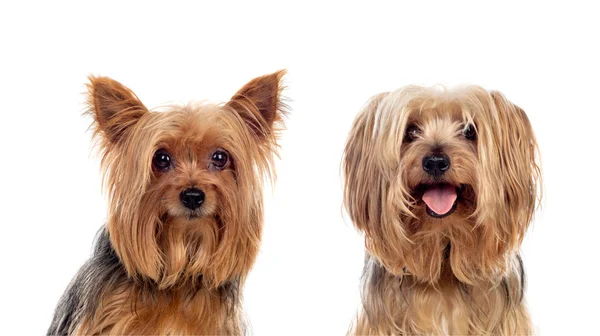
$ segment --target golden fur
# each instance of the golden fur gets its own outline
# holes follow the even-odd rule
[[[509,101],[501,93],[471,86],[454,90],[409,86],[393,92],[379,94],[371,98],[355,120],[346,145],[343,166],[345,183],[344,204],[355,226],[365,234],[367,254],[362,292],[363,308],[352,330],[356,334],[497,334],[508,335],[533,333],[532,327],[522,299],[524,280],[518,250],[533,215],[539,190],[540,170],[537,163],[537,146],[531,126],[524,111]],[[419,193],[420,186],[441,181],[461,189],[455,211],[443,219],[429,216]],[[450,157],[451,165],[441,180],[435,180],[422,169],[422,159],[435,150]],[[469,123],[476,128],[477,138],[473,141],[466,139],[462,132]],[[407,129],[417,129],[411,140],[407,141]]]
[[[172,107],[163,112],[150,112],[128,88],[107,77],[90,77],[88,100],[96,138],[102,154],[102,166],[109,199],[109,211],[106,229],[124,276],[98,284],[102,289],[93,303],[76,311],[74,323],[65,330],[74,334],[240,334],[245,332],[241,307],[241,287],[256,258],[260,244],[263,219],[262,185],[265,179],[273,178],[273,156],[277,151],[277,136],[282,127],[285,108],[281,98],[281,79],[285,72],[280,72],[257,78],[247,84],[225,104],[196,103]],[[205,194],[204,204],[194,213],[183,206],[179,198],[180,192],[189,187],[200,188]],[[168,151],[174,165],[167,171],[157,171],[153,166],[153,158],[159,149]],[[229,153],[230,161],[224,169],[215,169],[210,158],[217,149]],[[91,300],[83,295],[82,300]]]

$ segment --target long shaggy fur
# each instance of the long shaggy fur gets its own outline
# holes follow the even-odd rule
[[[379,94],[371,98],[355,120],[346,145],[343,166],[345,183],[344,204],[355,226],[365,234],[367,257],[363,278],[363,307],[352,330],[356,334],[531,334],[532,328],[523,301],[524,276],[518,249],[532,218],[540,191],[540,170],[537,163],[537,146],[530,123],[524,112],[498,92],[489,92],[475,85],[454,90],[410,86],[392,92]],[[437,183],[422,168],[422,159],[433,151],[441,151],[451,159],[451,165],[442,182],[460,187],[460,193],[454,213],[442,219],[429,216],[418,189],[422,184]],[[476,127],[477,141],[469,141],[462,134],[468,124]],[[413,141],[407,141],[407,129],[416,127],[419,131]]]
[[[274,178],[273,155],[277,153],[277,136],[282,127],[286,109],[281,97],[281,79],[285,72],[280,72],[257,78],[245,86],[226,104],[197,103],[173,107],[165,112],[150,112],[130,90],[114,80],[104,77],[90,77],[88,99],[95,137],[101,150],[105,185],[109,196],[108,222],[99,234],[93,256],[79,272],[60,301],[48,334],[242,334],[245,330],[241,308],[241,288],[258,252],[263,222],[262,186],[265,179]],[[191,211],[182,206],[179,196],[181,191],[190,187],[200,188],[206,195],[199,210]],[[167,150],[173,161],[172,169],[164,172],[153,169],[153,157],[158,150]],[[228,166],[221,170],[211,165],[211,155],[217,150],[225,151],[231,157]]]

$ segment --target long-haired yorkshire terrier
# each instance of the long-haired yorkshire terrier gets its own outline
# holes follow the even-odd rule
[[[373,96],[357,117],[346,144],[343,163],[344,181],[344,204],[355,226],[365,234],[367,254],[362,283],[362,307],[351,331],[356,334],[448,334],[453,335],[488,334],[513,335],[532,334],[533,328],[523,299],[525,276],[519,253],[520,244],[530,223],[541,194],[537,144],[529,121],[524,111],[506,99],[501,93],[472,86],[453,90],[409,86],[398,90]]]
[[[106,77],[90,77],[88,99],[95,135],[102,153],[102,166],[109,198],[108,224],[99,232],[92,258],[82,267],[59,302],[48,334],[242,334],[246,329],[241,308],[241,290],[245,279],[256,258],[260,242],[263,219],[262,187],[264,180],[273,177],[273,157],[278,148],[277,139],[286,110],[281,97],[283,71],[251,80],[225,104],[196,103],[171,108],[162,112],[151,112],[141,103],[133,92],[118,82]]]

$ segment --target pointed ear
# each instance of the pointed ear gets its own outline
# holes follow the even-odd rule
[[[281,83],[282,78],[285,74],[287,70],[280,70],[280,71],[253,79],[237,92],[226,105],[230,107],[238,113],[252,132],[260,138],[266,138],[271,137],[276,129],[275,124],[282,122],[283,117],[286,113],[285,106],[282,102],[281,93],[284,88]]]
[[[108,142],[117,143],[123,139],[131,128],[147,110],[137,97],[131,90],[120,83],[108,77],[98,77],[90,76],[87,86],[88,90],[88,101],[90,114],[92,114],[96,128],[96,132],[102,135]]]

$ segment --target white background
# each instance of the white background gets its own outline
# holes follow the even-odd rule
[[[3,2],[0,6],[0,225],[0,316],[2,334],[43,334],[48,326],[56,303],[73,275],[90,254],[92,239],[106,217],[106,203],[101,190],[98,158],[90,146],[89,120],[81,116],[87,74],[109,75],[133,89],[147,106],[154,107],[167,102],[206,99],[223,102],[251,78],[283,68],[290,69],[286,81],[292,109],[277,165],[278,183],[266,193],[266,220],[262,250],[245,288],[245,304],[255,335],[343,335],[358,307],[358,288],[363,256],[363,240],[341,213],[342,192],[339,165],[345,139],[355,114],[372,94],[410,84],[478,84],[501,91],[528,113],[541,145],[545,183],[545,200],[522,249],[529,280],[527,298],[537,328],[542,335],[599,334],[599,213],[598,106],[600,66],[598,9],[571,2],[567,5],[534,4],[426,3],[397,4],[369,2],[368,6],[300,2],[296,4],[188,4],[60,3],[49,1],[36,3]]]

